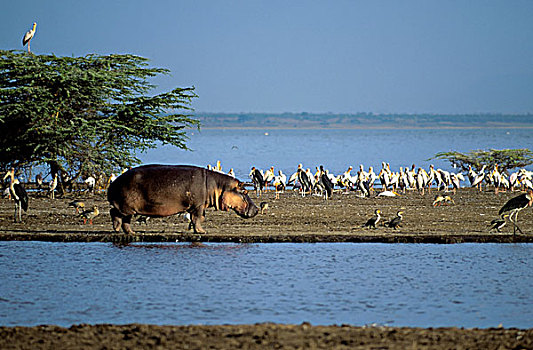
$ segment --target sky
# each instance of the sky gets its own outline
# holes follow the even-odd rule
[[[0,13],[0,50],[24,50],[21,43],[23,35],[37,21],[37,31],[31,43],[32,53],[62,56],[82,56],[88,54],[133,54],[148,58],[152,67],[168,68],[172,74],[151,81],[158,86],[154,93],[168,91],[176,87],[194,86],[199,97],[191,105],[197,112],[260,113],[425,113],[452,114],[475,113],[533,113],[533,0],[484,0],[326,1],[272,0],[268,1],[180,0],[79,1],[75,0],[4,1]]]

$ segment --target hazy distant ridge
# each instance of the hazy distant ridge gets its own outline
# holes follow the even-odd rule
[[[281,128],[368,128],[391,127],[412,128],[419,127],[423,128],[438,127],[533,127],[533,114],[514,115],[494,114],[449,115],[429,114],[373,114],[369,113],[347,114],[328,114],[294,113],[273,114],[261,113],[196,113],[195,117],[200,120],[204,128],[262,127]]]

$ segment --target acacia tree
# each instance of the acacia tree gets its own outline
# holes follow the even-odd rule
[[[467,171],[470,165],[473,169],[479,170],[484,166],[490,168],[497,164],[501,171],[509,170],[520,167],[524,167],[533,163],[533,153],[528,149],[507,149],[499,150],[492,149],[488,150],[474,150],[467,153],[463,153],[455,151],[437,153],[432,159],[442,159],[450,161],[454,165],[461,167],[465,171]]]
[[[112,55],[102,56],[93,54],[82,57],[57,57],[53,55],[28,55],[19,51],[0,51],[0,166],[4,168],[11,167],[26,168],[38,165],[48,165],[52,174],[58,171],[73,178],[83,175],[111,172],[140,163],[135,153],[156,147],[159,143],[170,144],[185,149],[187,139],[184,128],[199,127],[199,123],[186,113],[192,110],[190,103],[195,96],[194,87],[176,88],[171,91],[151,96],[147,95],[155,86],[148,82],[149,78],[169,73],[168,69],[148,67],[148,59],[132,55]]]

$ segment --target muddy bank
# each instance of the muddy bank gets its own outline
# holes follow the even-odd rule
[[[24,223],[13,223],[14,202],[4,199],[0,199],[0,240],[30,240],[128,243],[137,241],[156,242],[194,241],[215,242],[372,242],[403,243],[431,243],[494,242],[498,243],[533,242],[533,211],[530,207],[519,213],[519,226],[525,234],[513,235],[513,226],[508,223],[500,232],[489,232],[489,222],[497,216],[498,209],[510,198],[516,196],[519,192],[494,194],[491,190],[481,192],[467,187],[451,195],[455,204],[432,207],[435,193],[423,195],[412,192],[392,198],[376,197],[359,199],[354,192],[347,193],[337,192],[331,200],[325,201],[317,196],[302,197],[295,192],[290,190],[282,194],[280,199],[276,199],[273,192],[266,193],[257,199],[254,192],[250,196],[256,203],[267,202],[268,208],[265,213],[248,220],[240,218],[232,212],[223,212],[207,209],[204,227],[209,233],[197,236],[188,230],[188,222],[181,216],[151,219],[146,223],[134,223],[133,227],[136,232],[135,236],[113,233],[111,226],[108,204],[103,193],[99,195],[69,195],[63,198],[53,200],[34,192],[30,199],[30,209],[23,217]],[[405,213],[402,226],[397,230],[380,225],[375,229],[362,228],[363,224],[372,216],[375,209],[380,209],[383,214],[382,223],[393,218],[400,209]],[[75,199],[83,200],[87,208],[97,205],[101,214],[94,219],[93,225],[84,225],[82,220],[68,204]]]
[[[260,324],[252,325],[190,326],[159,326],[134,324],[128,325],[75,325],[69,328],[50,326],[26,327],[0,327],[0,349],[139,349],[321,349],[529,349],[533,348],[533,330],[495,328],[487,329],[429,328],[358,327],[344,326],[312,326],[305,323],[301,325]]]

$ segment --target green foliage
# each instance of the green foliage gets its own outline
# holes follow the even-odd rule
[[[455,151],[437,153],[432,159],[442,159],[450,161],[454,165],[461,167],[465,171],[467,171],[469,166],[478,171],[484,166],[491,168],[497,164],[501,171],[510,170],[516,168],[524,167],[533,163],[533,152],[528,149],[509,149],[497,150],[491,149],[489,150],[474,150],[467,153],[463,153]]]
[[[195,96],[194,88],[176,88],[172,91],[152,96],[147,95],[154,87],[147,80],[161,74],[169,74],[168,70],[159,68],[149,68],[147,59],[132,55],[115,55],[101,56],[92,54],[84,57],[57,57],[53,55],[30,55],[14,51],[0,51],[0,167],[30,167],[34,165],[46,164],[59,169],[73,177],[102,172],[108,173],[139,163],[134,153],[156,147],[160,143],[185,148],[187,139],[184,129],[188,127],[199,127],[198,121],[183,113],[192,110],[190,103]]]

